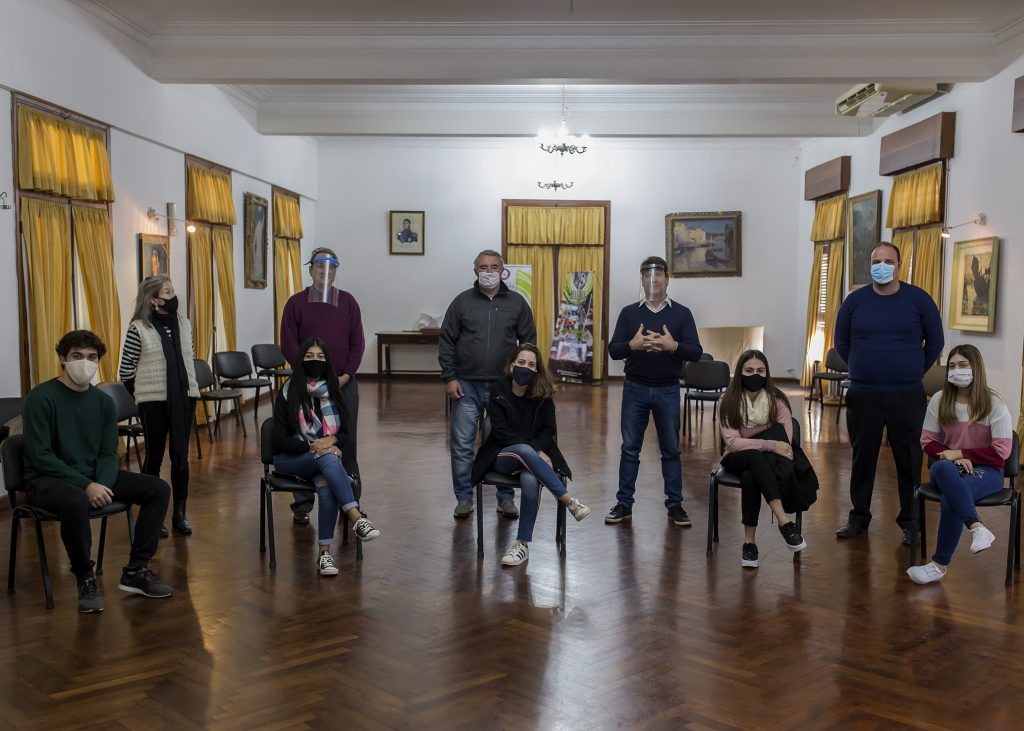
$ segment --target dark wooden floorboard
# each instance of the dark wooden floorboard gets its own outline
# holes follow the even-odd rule
[[[205,460],[193,459],[189,511],[196,533],[163,541],[152,567],[178,591],[171,601],[155,601],[125,594],[115,587],[128,547],[123,521],[110,521],[105,575],[99,578],[107,610],[97,617],[75,613],[75,586],[54,524],[45,529],[57,609],[45,612],[33,536],[21,535],[15,595],[4,598],[0,634],[0,727],[16,729],[243,729],[260,728],[459,729],[1018,729],[1024,708],[1024,641],[1017,589],[1002,585],[1009,511],[990,509],[982,515],[999,540],[990,551],[974,556],[962,545],[948,577],[939,586],[917,587],[905,577],[906,549],[899,545],[892,458],[883,448],[870,535],[840,544],[833,534],[848,512],[849,448],[844,426],[835,426],[833,408],[807,415],[800,397],[793,402],[823,488],[803,527],[809,546],[796,566],[764,508],[759,536],[761,568],[740,569],[739,491],[721,490],[721,540],[712,559],[705,557],[708,469],[717,459],[717,434],[707,410],[692,446],[683,441],[686,507],[696,525],[681,530],[666,521],[655,432],[646,435],[633,523],[606,527],[600,518],[615,503],[620,385],[565,389],[558,399],[560,444],[576,475],[571,490],[595,510],[584,523],[568,525],[568,555],[560,561],[554,543],[554,501],[545,494],[529,562],[516,570],[499,567],[500,554],[515,535],[515,525],[495,514],[493,491],[484,496],[485,560],[475,558],[475,520],[454,522],[446,428],[439,384],[405,381],[361,386],[360,445],[365,507],[383,534],[356,563],[354,545],[336,548],[342,575],[330,580],[317,576],[315,527],[293,527],[285,496],[275,496],[279,565],[272,571],[258,549],[258,444],[225,419],[219,443],[204,446]],[[10,514],[0,517],[0,565],[7,566]],[[939,515],[929,506],[930,539]]]

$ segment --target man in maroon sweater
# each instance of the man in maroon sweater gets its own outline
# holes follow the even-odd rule
[[[281,350],[293,369],[298,369],[297,358],[300,344],[308,338],[317,337],[325,341],[330,359],[338,375],[341,389],[344,425],[349,437],[343,460],[348,472],[358,474],[356,443],[359,396],[355,376],[364,353],[365,345],[360,309],[352,294],[334,287],[339,263],[336,255],[330,248],[318,247],[313,251],[309,263],[311,286],[289,298],[284,308],[280,328]],[[306,524],[314,501],[312,492],[297,495],[291,507],[297,524]]]

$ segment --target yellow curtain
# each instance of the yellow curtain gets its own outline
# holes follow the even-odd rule
[[[187,169],[186,217],[191,221],[200,221],[217,224],[234,225],[237,220],[232,196],[230,175],[216,170],[189,163]]]
[[[559,284],[564,283],[567,272],[584,271],[594,271],[593,306],[592,316],[594,341],[593,346],[593,377],[596,381],[604,376],[604,363],[605,345],[602,332],[603,313],[602,298],[604,279],[604,251],[603,246],[565,247],[559,249]]]
[[[300,212],[300,202],[297,197],[285,194],[275,190],[273,195],[274,218],[273,223],[274,235],[294,239],[301,239],[303,236]]]
[[[234,272],[233,246],[232,233],[230,229],[215,227],[213,231],[213,240],[219,296],[224,325],[224,339],[227,351],[235,351],[237,347],[237,335]]]
[[[199,226],[194,233],[188,234],[190,266],[194,349],[196,358],[210,362],[213,317],[212,308],[211,231],[209,227]]]
[[[898,275],[898,279],[905,282],[911,282],[912,265],[914,258],[914,250],[915,230],[902,231],[894,232],[892,243],[900,252],[900,257],[901,263]]]
[[[531,307],[537,330],[537,346],[545,358],[549,358],[553,331],[555,306],[554,301],[554,287],[553,246],[515,246],[509,245],[507,251],[508,263],[533,266],[533,273]]]
[[[71,237],[67,205],[26,197],[22,201],[22,222],[25,239],[28,274],[27,289],[31,368],[31,382],[35,385],[59,375],[60,367],[54,348],[59,339],[73,327],[72,292]]]
[[[847,195],[840,195],[828,199],[817,201],[815,208],[815,214],[810,235],[811,241],[831,241],[845,237],[845,214],[847,206]]]
[[[928,292],[941,310],[941,301],[943,266],[943,240],[941,236],[942,227],[925,228],[917,231],[917,244],[914,258],[915,262],[913,276],[913,283]]]
[[[279,343],[279,331],[282,313],[286,303],[290,296],[302,289],[302,274],[300,266],[300,244],[298,240],[282,237],[274,237],[274,286],[275,308],[275,340]]]
[[[813,372],[813,365],[815,360],[823,360],[824,352],[819,353],[816,338],[819,332],[818,325],[818,317],[821,271],[825,248],[830,244],[819,244],[814,247],[814,256],[810,275],[805,334],[805,359],[801,379],[801,385],[809,388]]]
[[[113,246],[107,210],[75,205],[72,209],[75,242],[91,329],[103,340],[107,347],[107,353],[101,361],[99,369],[101,381],[115,381],[120,358],[121,316],[113,263]]]
[[[834,333],[836,318],[844,297],[845,268],[844,264],[845,260],[844,253],[845,245],[843,240],[832,241],[829,253],[828,262],[828,273],[826,286],[823,336],[823,359],[834,344]]]
[[[113,201],[115,197],[107,149],[106,135],[104,131],[62,119],[57,116],[23,106],[18,106],[18,177],[20,187],[72,198],[93,201]]]
[[[885,225],[889,228],[902,228],[939,222],[941,218],[941,196],[944,171],[944,164],[941,162],[898,175],[894,178]]]
[[[1021,401],[1017,426],[1016,431],[1020,440],[1024,441],[1024,368],[1022,368],[1021,393]],[[1024,450],[1021,451],[1020,465],[1024,467]]]
[[[569,207],[509,206],[507,210],[507,244],[522,244],[533,245],[544,244],[564,246],[571,245],[603,245],[605,234],[604,216],[606,210],[602,207]]]

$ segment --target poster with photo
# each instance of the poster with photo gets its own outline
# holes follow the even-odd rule
[[[532,284],[533,276],[532,265],[506,264],[501,276],[502,280],[509,289],[522,295],[528,302],[532,304]]]
[[[549,364],[553,377],[564,382],[579,383],[591,383],[593,379],[593,349],[594,337],[593,304],[594,272],[567,272],[560,293],[560,300],[555,322]]]

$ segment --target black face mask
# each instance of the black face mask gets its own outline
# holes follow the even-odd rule
[[[177,311],[179,302],[177,296],[167,299],[165,299],[162,308],[169,314],[175,314]]]
[[[766,376],[758,374],[745,375],[741,375],[741,383],[744,390],[751,392],[758,392],[765,388],[767,381]]]
[[[526,367],[520,366],[513,366],[512,371],[512,376],[516,383],[521,386],[527,386],[537,375],[535,371]]]
[[[303,373],[310,379],[314,379],[318,380],[323,378],[326,372],[327,366],[326,361],[316,360],[303,360],[302,363]]]

